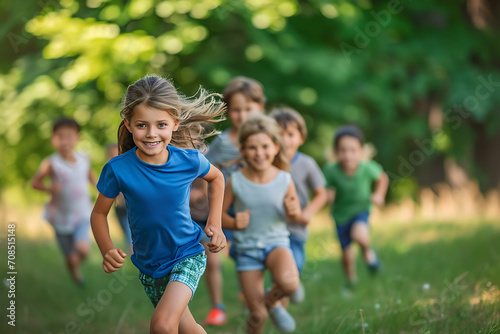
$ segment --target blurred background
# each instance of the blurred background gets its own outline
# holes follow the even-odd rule
[[[285,104],[298,110],[307,122],[309,138],[301,150],[314,157],[320,166],[332,159],[331,144],[335,128],[348,123],[358,124],[365,132],[368,154],[383,165],[390,179],[387,207],[374,213],[373,221],[381,225],[379,238],[395,236],[394,246],[402,257],[416,243],[437,242],[431,254],[441,254],[441,239],[458,238],[454,254],[463,249],[459,237],[482,235],[468,248],[486,252],[471,258],[472,267],[451,270],[447,278],[452,281],[464,272],[475,272],[469,284],[468,306],[482,303],[483,286],[498,284],[500,251],[498,245],[500,214],[500,2],[493,0],[238,0],[130,0],[30,0],[16,1],[0,0],[0,205],[2,226],[16,221],[20,239],[37,241],[46,236],[48,247],[58,256],[50,229],[40,218],[41,208],[47,197],[30,189],[30,179],[43,158],[53,152],[50,142],[53,121],[62,115],[73,117],[82,125],[80,148],[91,155],[94,172],[99,173],[106,160],[105,145],[116,140],[121,100],[128,85],[148,73],[157,73],[172,79],[179,90],[189,96],[196,94],[200,86],[219,94],[233,76],[242,75],[254,78],[263,84],[268,101],[266,109]],[[438,321],[414,325],[408,320],[414,308],[434,305],[411,301],[403,322],[390,327],[367,327],[375,333],[424,332],[429,328],[442,332],[453,329]],[[456,325],[468,317],[477,320],[470,333],[498,323],[498,288],[486,308],[477,310],[484,318],[472,314],[457,318]],[[64,328],[65,317],[47,317],[22,310],[46,332]],[[338,249],[328,214],[321,211],[312,229],[331,231],[331,237],[317,236],[318,240]],[[320,317],[315,323],[319,333],[327,333],[322,328],[345,329],[350,320],[342,315],[332,324]],[[341,278],[338,251],[330,251],[328,259],[337,272],[335,277]],[[443,276],[436,276],[439,285],[433,298],[436,303],[442,288]],[[440,263],[428,270],[437,273],[444,265]],[[55,268],[63,268],[59,258],[52,260]],[[97,255],[94,266],[87,271],[100,270]],[[144,323],[147,329],[149,309],[145,309]],[[40,248],[29,248],[27,240],[25,249],[36,253]],[[359,305],[352,303],[357,321]],[[33,279],[42,279],[39,272],[32,275]],[[470,304],[471,298],[480,298],[478,303]],[[93,322],[81,331],[88,332]],[[402,297],[393,296],[394,303]],[[78,302],[68,308],[74,310]]]

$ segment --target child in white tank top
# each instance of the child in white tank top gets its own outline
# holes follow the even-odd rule
[[[297,288],[299,281],[299,274],[289,246],[289,234],[286,224],[287,219],[294,220],[302,215],[294,184],[289,173],[289,164],[283,150],[280,127],[273,119],[262,115],[256,115],[243,124],[239,132],[240,151],[248,166],[233,174],[227,185],[223,205],[223,227],[235,230],[234,241],[236,245],[236,268],[242,289],[250,312],[246,329],[250,333],[262,333],[268,314],[281,332],[292,332],[295,328],[295,321],[279,301],[284,297],[291,295]],[[269,270],[273,278],[274,284],[269,292],[264,293],[264,269]],[[237,217],[233,218],[226,211],[234,204]]]
[[[87,256],[90,249],[90,240],[89,231],[92,206],[89,188],[89,182],[96,186],[96,179],[90,168],[90,162],[87,156],[73,150],[79,139],[79,126],[76,121],[66,118],[60,118],[54,125],[51,141],[57,151],[42,162],[32,181],[33,188],[50,193],[52,199],[45,206],[44,218],[53,226],[61,250],[65,256],[68,268],[75,282],[81,286],[85,285],[80,270],[81,264]],[[46,186],[44,182],[45,177],[51,179],[50,185]]]

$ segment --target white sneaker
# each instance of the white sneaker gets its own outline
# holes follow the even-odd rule
[[[290,333],[294,331],[296,327],[295,320],[282,305],[280,305],[269,309],[269,314],[273,323],[278,330],[282,333]]]
[[[302,303],[305,299],[305,290],[303,285],[302,282],[299,282],[299,284],[295,292],[291,295],[290,296],[290,300],[291,302],[296,304],[298,303]]]

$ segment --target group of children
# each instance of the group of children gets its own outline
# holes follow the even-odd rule
[[[389,180],[378,163],[362,161],[363,136],[359,129],[349,126],[340,128],[334,136],[334,148],[338,162],[326,166],[322,172],[314,160],[298,150],[307,138],[306,124],[300,114],[289,108],[276,108],[268,116],[264,115],[266,98],[261,83],[243,76],[233,79],[223,92],[223,104],[203,89],[196,98],[186,98],[166,79],[149,74],[128,87],[118,132],[118,154],[105,165],[96,184],[87,158],[74,150],[78,137],[79,126],[74,120],[62,119],[55,124],[52,139],[56,153],[43,161],[33,180],[33,186],[52,195],[46,207],[46,218],[54,226],[59,244],[65,255],[71,273],[76,282],[84,284],[78,267],[89,251],[89,215],[93,233],[103,257],[103,269],[110,274],[123,266],[127,253],[113,244],[108,229],[107,216],[114,203],[123,210],[124,202],[131,235],[131,260],[139,270],[139,279],[155,308],[150,325],[150,333],[206,333],[191,315],[188,305],[204,272],[213,304],[204,325],[220,325],[226,322],[222,293],[221,263],[217,254],[228,245],[230,256],[234,259],[244,305],[248,310],[247,333],[262,333],[268,316],[280,332],[294,332],[295,321],[286,308],[288,298],[293,302],[304,301],[305,293],[300,277],[305,261],[305,243],[308,237],[307,228],[314,214],[330,200],[343,255],[342,261],[349,287],[356,281],[352,240],[359,244],[369,269],[376,273],[380,264],[369,242],[368,216],[372,204],[383,205]],[[221,121],[225,112],[232,126],[219,134],[204,153],[204,139],[216,132],[207,132],[207,124]],[[88,181],[97,185],[98,197],[91,213]],[[266,289],[264,285],[265,269],[271,273],[272,285]],[[46,177],[52,178],[49,187],[43,182]]]

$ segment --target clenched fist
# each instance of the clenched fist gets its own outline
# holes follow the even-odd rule
[[[250,217],[250,210],[247,210],[243,212],[237,212],[235,218],[235,226],[237,230],[245,229],[248,226]]]

